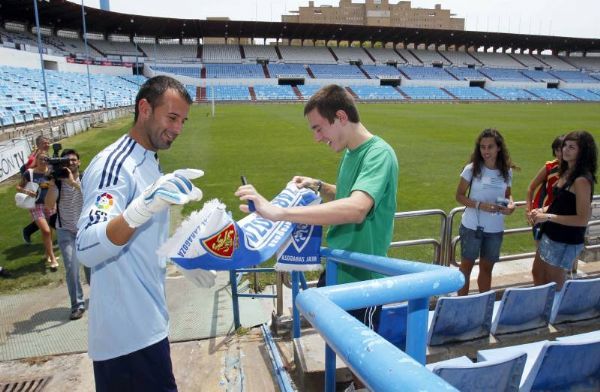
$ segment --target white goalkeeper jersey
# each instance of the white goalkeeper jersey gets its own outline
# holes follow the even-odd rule
[[[78,222],[77,257],[85,265],[92,268],[88,334],[89,356],[95,361],[107,360],[145,348],[165,338],[168,334],[169,322],[166,304],[165,291],[166,258],[157,256],[156,250],[168,238],[169,209],[154,215],[148,222],[138,228],[127,244],[123,246],[114,245],[106,236],[106,227],[109,220],[121,214],[129,204],[157,179],[162,175],[156,153],[145,149],[126,134],[125,135],[97,155],[86,170],[82,186],[84,196],[82,214]]]

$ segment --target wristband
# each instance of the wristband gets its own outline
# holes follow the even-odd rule
[[[316,193],[317,191],[317,193],[321,191],[323,183],[321,180],[317,180]]]

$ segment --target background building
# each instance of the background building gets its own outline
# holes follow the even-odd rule
[[[282,22],[338,24],[376,26],[438,29],[464,30],[464,18],[454,18],[449,9],[442,9],[440,4],[436,4],[434,9],[412,8],[410,1],[401,1],[396,4],[392,4],[387,0],[367,0],[363,3],[354,3],[350,0],[340,0],[339,7],[327,6],[315,6],[312,0],[307,7],[300,7],[298,11],[292,11],[295,15],[282,15]]]

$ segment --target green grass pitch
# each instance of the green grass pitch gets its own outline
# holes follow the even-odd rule
[[[514,200],[524,200],[528,183],[546,160],[550,159],[550,144],[555,136],[573,130],[586,129],[600,141],[600,104],[501,104],[370,104],[360,103],[361,122],[373,133],[382,137],[395,149],[400,165],[397,211],[441,209],[447,212],[457,206],[454,197],[461,170],[472,152],[476,135],[485,128],[496,127],[504,135],[512,158],[521,170],[514,173],[513,190]],[[329,182],[334,182],[340,156],[332,152],[326,145],[315,143],[303,115],[303,104],[217,104],[215,117],[211,117],[209,105],[194,105],[183,132],[171,149],[159,153],[164,172],[186,167],[201,168],[206,175],[194,182],[203,190],[205,200],[218,198],[226,204],[237,220],[242,216],[233,193],[240,184],[240,175],[244,175],[268,198],[274,196],[292,176],[299,174],[317,177]],[[13,278],[0,280],[0,291],[4,292],[56,282],[63,278],[65,272],[51,273],[45,270],[39,234],[34,235],[34,245],[27,246],[22,243],[20,230],[30,220],[27,212],[14,207],[14,181],[6,181],[0,188],[0,202],[3,206],[0,242],[0,264],[12,273]],[[62,141],[63,147],[77,148],[81,153],[84,168],[96,152],[129,130],[133,118],[127,118]],[[421,238],[439,238],[439,217],[397,221],[395,232],[395,241]],[[506,236],[502,253],[520,253],[534,250],[530,234]],[[429,245],[391,251],[393,257],[430,262],[434,252]],[[506,220],[508,228],[525,226],[524,210],[520,208]],[[184,207],[184,215],[203,206],[200,202]]]

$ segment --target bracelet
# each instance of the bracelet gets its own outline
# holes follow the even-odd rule
[[[479,210],[480,206],[480,201],[476,201],[475,205],[475,209]]]
[[[321,180],[317,180],[316,192],[320,192],[322,188],[323,182]]]
[[[551,221],[554,217],[553,214],[547,214],[547,221]]]

